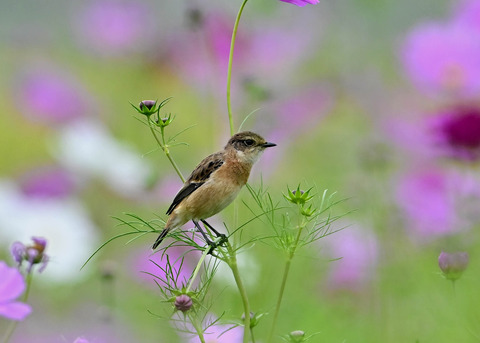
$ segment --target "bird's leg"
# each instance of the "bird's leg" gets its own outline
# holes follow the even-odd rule
[[[206,242],[209,246],[209,249],[208,254],[210,254],[213,256],[218,257],[213,254],[213,250],[218,246],[216,243],[211,241],[206,234],[199,224],[198,221],[194,220],[192,220],[196,227],[202,235]]]
[[[227,236],[224,234],[220,233],[210,225],[207,221],[202,219],[201,222],[216,234],[216,236],[220,238],[220,243],[219,241],[218,245],[222,245],[223,243],[227,241]]]

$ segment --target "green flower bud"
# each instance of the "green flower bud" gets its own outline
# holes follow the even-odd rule
[[[469,257],[468,253],[464,252],[460,252],[452,253],[441,252],[439,256],[438,261],[439,266],[443,273],[446,279],[454,281],[458,279],[462,274],[467,267],[469,263]]]
[[[174,305],[176,309],[181,311],[184,312],[190,310],[193,305],[193,301],[192,301],[191,297],[186,294],[182,294],[178,296],[175,299]]]

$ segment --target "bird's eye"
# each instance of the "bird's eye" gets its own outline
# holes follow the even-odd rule
[[[246,139],[244,142],[244,143],[246,146],[250,146],[254,145],[255,141],[252,139]]]

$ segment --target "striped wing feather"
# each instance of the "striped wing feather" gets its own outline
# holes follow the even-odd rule
[[[206,182],[214,171],[218,169],[224,162],[224,157],[222,152],[219,152],[208,156],[196,167],[187,180],[183,188],[178,192],[169,208],[165,214],[170,215],[174,210],[183,200]]]

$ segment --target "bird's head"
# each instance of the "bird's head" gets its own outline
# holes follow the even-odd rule
[[[235,150],[239,159],[245,160],[247,162],[254,163],[266,148],[276,146],[276,144],[266,141],[263,137],[253,132],[249,131],[245,131],[236,134],[232,136],[225,147],[226,150],[231,149]]]

